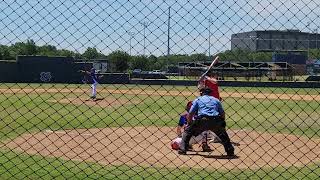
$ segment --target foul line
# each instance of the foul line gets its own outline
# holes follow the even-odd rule
[[[83,133],[85,134],[79,133],[75,133],[69,132],[69,133],[65,131],[59,131],[45,130],[46,133],[50,133],[61,134],[71,135],[86,136],[94,136],[92,134],[88,133]]]

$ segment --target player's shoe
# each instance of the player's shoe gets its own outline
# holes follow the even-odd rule
[[[234,157],[235,156],[234,151],[228,151],[227,154],[228,157]]]
[[[178,150],[178,154],[182,155],[186,155],[186,151],[184,150],[180,150],[182,149]]]
[[[89,98],[93,101],[96,101],[97,100],[96,96],[92,96]]]
[[[202,146],[203,153],[204,152],[211,152],[212,150],[208,145],[207,143],[203,143]]]

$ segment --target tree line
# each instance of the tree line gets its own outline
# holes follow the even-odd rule
[[[33,40],[28,40],[25,42],[18,42],[9,46],[5,45],[0,45],[0,60],[15,60],[17,55],[32,55],[55,56],[60,56],[73,57],[76,59],[92,60],[93,59],[108,59],[115,67],[116,71],[124,72],[128,70],[139,69],[148,71],[149,70],[167,70],[167,68],[171,66],[176,66],[180,62],[208,62],[212,59],[203,53],[187,54],[178,54],[158,56],[152,55],[148,56],[140,55],[136,55],[130,56],[127,52],[119,50],[114,51],[107,55],[103,54],[93,47],[88,47],[83,54],[64,49],[57,49],[54,45],[49,45],[37,46]],[[272,52],[254,52],[247,50],[236,49],[238,50],[227,50],[218,54],[220,57],[221,61],[242,62],[268,62],[272,61]],[[313,59],[319,57],[320,53],[319,49],[309,49],[310,58]]]

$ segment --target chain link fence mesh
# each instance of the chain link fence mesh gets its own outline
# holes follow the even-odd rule
[[[261,2],[248,0],[204,1],[137,1],[103,0],[80,1],[21,1],[5,0],[0,3],[0,179],[232,179],[317,179],[320,175],[319,92],[320,52],[318,46],[319,2],[314,0],[304,1],[289,0],[285,1],[266,0]],[[235,149],[235,156],[227,156],[222,144],[212,132],[194,139],[186,155],[180,155],[176,149],[179,145],[180,132],[187,126],[183,123],[187,103],[199,97],[198,80],[218,55],[220,60],[211,69],[219,86],[218,92],[226,117],[226,130]],[[204,153],[203,142],[208,144],[210,151]]]

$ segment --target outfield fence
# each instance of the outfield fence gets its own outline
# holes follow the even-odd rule
[[[97,0],[83,1],[17,1],[7,0],[0,3],[0,179],[317,179],[320,175],[320,101],[319,64],[318,31],[320,4],[316,1],[265,1],[261,2],[248,0],[204,1],[122,1],[118,0],[108,1]],[[186,155],[178,153],[179,140],[178,130],[184,131],[180,121],[186,114],[186,105],[200,96],[197,79],[209,66],[217,55],[221,61],[210,70],[226,77],[218,77],[220,100],[226,115],[226,131],[235,150],[233,155],[227,155],[221,142],[212,132],[193,141]],[[210,150],[203,151],[203,142],[208,144]],[[92,76],[96,76],[98,83],[92,82]],[[98,68],[91,72],[92,67]]]

